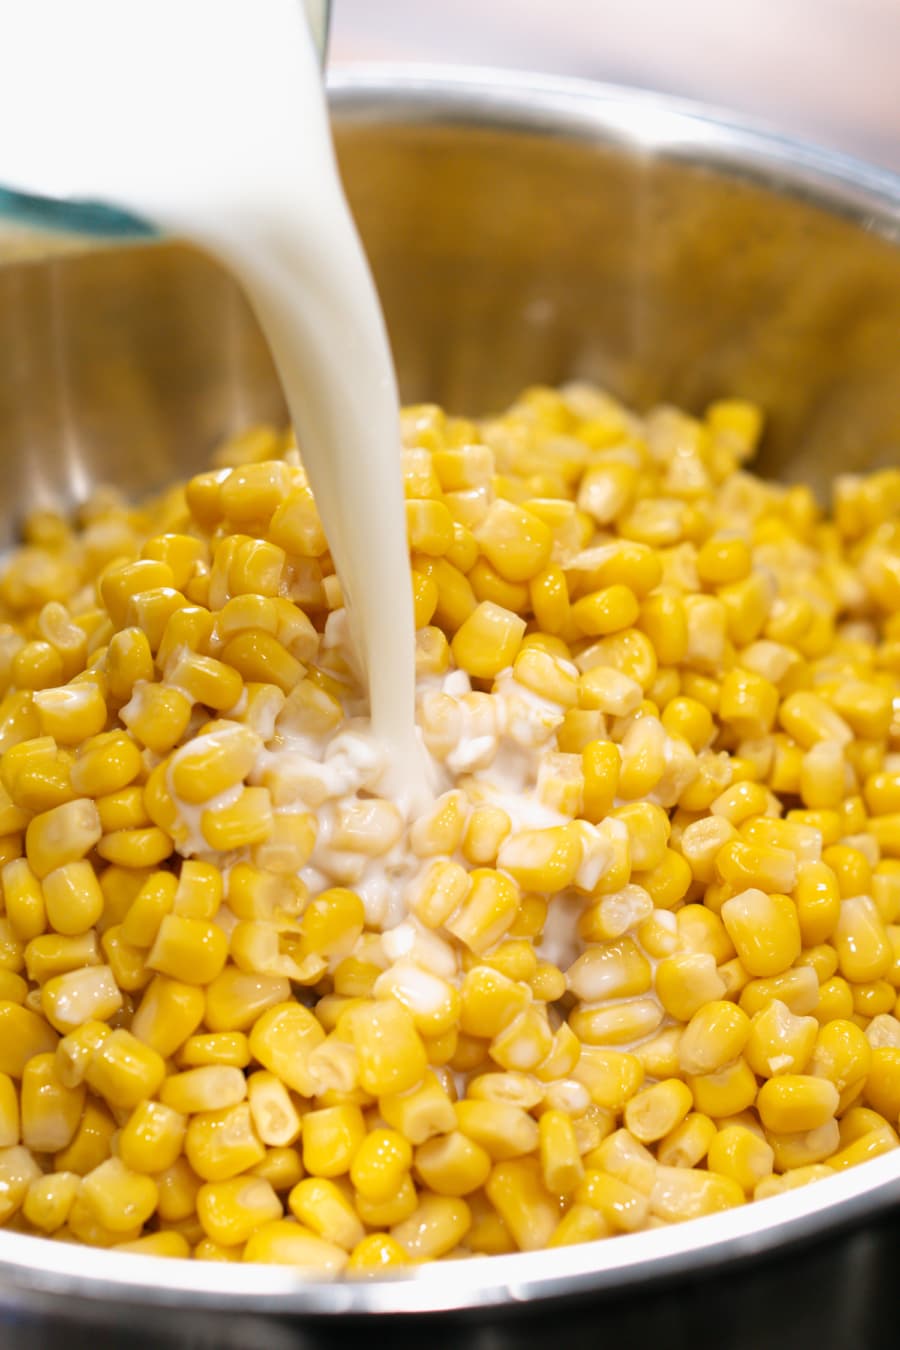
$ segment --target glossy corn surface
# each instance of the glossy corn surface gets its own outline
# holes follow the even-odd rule
[[[900,470],[838,479],[828,512],[804,488],[767,485],[747,471],[762,424],[757,408],[722,400],[698,418],[664,407],[639,417],[596,388],[528,389],[504,415],[474,423],[425,405],[406,410],[402,425],[421,738],[434,767],[435,800],[413,818],[381,789],[389,751],[371,738],[340,589],[299,454],[290,438],[264,428],[222,447],[212,468],[138,509],[100,491],[70,520],[44,511],[25,521],[23,545],[0,567],[0,1224],[44,1236],[160,1256],[274,1262],[358,1278],[417,1262],[586,1242],[691,1219],[806,1184],[899,1146],[900,1091]]]

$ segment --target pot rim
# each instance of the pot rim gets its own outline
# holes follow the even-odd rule
[[[688,1223],[565,1248],[428,1264],[374,1280],[312,1279],[289,1267],[222,1265],[103,1251],[0,1230],[0,1289],[7,1302],[45,1307],[47,1298],[125,1306],[331,1317],[373,1314],[397,1315],[523,1308],[540,1301],[608,1294],[722,1271],[737,1262],[774,1255],[790,1244],[812,1242],[876,1216],[900,1200],[899,1150],[807,1187]],[[331,76],[329,89],[336,120],[498,127],[617,146],[628,152],[705,166],[716,172],[752,178],[781,193],[799,196],[900,242],[900,176],[842,154],[809,145],[684,100],[606,84],[488,69],[445,66],[364,65]]]

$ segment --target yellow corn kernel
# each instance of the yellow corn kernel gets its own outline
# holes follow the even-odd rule
[[[537,1123],[523,1108],[503,1101],[487,1101],[467,1099],[456,1103],[454,1107],[459,1131],[487,1152],[494,1161],[501,1161],[522,1156],[536,1151],[540,1143]]]
[[[211,729],[196,737],[173,756],[170,771],[172,785],[178,797],[191,804],[201,804],[242,782],[256,762],[261,746],[261,740],[249,726],[214,723]]]
[[[548,526],[532,512],[501,499],[491,506],[485,518],[474,530],[475,537],[484,555],[494,568],[507,580],[515,582],[528,581],[543,569],[549,560],[553,539],[552,533]]]
[[[187,695],[180,690],[163,684],[142,683],[136,687],[129,701],[120,711],[120,719],[139,743],[158,755],[166,754],[180,741],[188,728],[192,705]]]
[[[542,829],[522,830],[504,840],[498,855],[498,865],[509,873],[524,889],[540,892],[552,892],[563,889],[574,881],[583,856],[581,837],[575,825],[565,825]]]
[[[658,1162],[666,1166],[677,1167],[695,1167],[706,1157],[711,1143],[716,1133],[716,1126],[710,1117],[698,1112],[692,1111],[659,1142],[657,1150]]]
[[[851,986],[839,975],[822,984],[818,994],[818,1000],[808,1009],[821,1025],[835,1018],[850,1018],[854,1012]]]
[[[753,1072],[745,1058],[740,1057],[731,1064],[711,1074],[699,1075],[687,1075],[686,1082],[692,1093],[695,1109],[714,1119],[737,1114],[751,1106],[756,1099],[757,1085]]]
[[[206,809],[201,816],[201,831],[210,848],[219,852],[228,852],[264,842],[272,832],[272,810],[269,789],[261,787],[244,787],[234,802]]]
[[[31,1185],[41,1177],[41,1169],[29,1150],[23,1146],[15,1146],[0,1150],[0,1223],[5,1223],[14,1216],[24,1203]]]
[[[745,842],[740,839],[733,839],[724,846],[716,857],[716,870],[720,878],[737,890],[747,888],[789,893],[793,887],[796,879],[797,861],[794,854],[785,849],[770,845],[759,845]]]
[[[325,1040],[325,1033],[317,1018],[307,1009],[298,1003],[282,1002],[263,1011],[256,1021],[250,1034],[250,1048],[253,1058],[293,1090],[304,1096],[312,1096],[318,1088],[309,1068],[310,1054]]]
[[[755,672],[734,668],[727,673],[721,683],[718,715],[721,722],[733,730],[736,735],[742,738],[752,738],[766,735],[772,729],[778,708],[778,691],[775,685]]]
[[[51,1234],[57,1231],[66,1221],[80,1184],[80,1179],[75,1173],[63,1171],[48,1173],[34,1178],[29,1185],[22,1209],[24,1216],[32,1226],[44,1233]]]
[[[660,865],[665,858],[671,827],[666,810],[650,802],[633,802],[616,808],[612,813],[612,818],[624,824],[628,833],[630,863],[636,872],[651,870]]]
[[[172,908],[175,913],[184,917],[205,920],[212,919],[218,911],[223,895],[224,888],[222,874],[215,865],[195,859],[187,859],[182,864]]]
[[[421,1082],[427,1067],[427,1058],[424,1045],[409,1012],[399,1004],[385,1000],[364,1003],[343,1013],[337,1029],[348,1036],[357,1051],[359,1081],[364,1090],[376,1096],[401,1092]]]
[[[751,1033],[751,1023],[745,1012],[732,1002],[715,1000],[701,1006],[690,1019],[679,1042],[679,1065],[684,1072],[692,1075],[716,1073],[734,1061],[743,1053]]]
[[[234,1246],[246,1242],[254,1232],[265,1224],[281,1218],[283,1214],[282,1204],[269,1183],[259,1177],[238,1177],[214,1182],[208,1182],[199,1189],[197,1196],[197,1215],[208,1237],[223,1246]]]
[[[156,1182],[152,1178],[131,1171],[117,1158],[109,1158],[83,1177],[78,1197],[98,1223],[111,1232],[127,1232],[142,1225],[156,1209],[158,1194]]]
[[[454,1128],[448,1133],[428,1139],[417,1148],[415,1155],[416,1172],[428,1188],[438,1194],[452,1196],[468,1195],[482,1186],[490,1173],[492,1165],[491,1155],[481,1145]]]
[[[712,1171],[703,1171],[686,1168],[672,1168],[661,1166],[657,1169],[656,1179],[650,1198],[651,1213],[669,1223],[677,1222],[728,1209],[744,1203],[745,1197],[743,1190],[735,1180]]]
[[[185,1116],[159,1101],[142,1100],[136,1107],[119,1134],[118,1143],[118,1154],[124,1164],[133,1171],[152,1174],[164,1171],[173,1165],[182,1152],[187,1125]]]
[[[576,1192],[576,1203],[586,1205],[599,1213],[612,1231],[623,1233],[639,1231],[645,1226],[649,1213],[649,1203],[647,1195],[620,1177],[600,1170],[593,1169],[587,1171]]]
[[[892,949],[876,906],[868,895],[858,894],[842,900],[839,917],[832,939],[838,957],[840,974],[850,982],[859,983],[880,979],[886,975],[892,964]]]
[[[20,1114],[18,1094],[14,1083],[10,1075],[3,1073],[0,1077],[0,1148],[5,1148],[17,1145],[20,1141]]]
[[[589,1002],[607,998],[621,998],[648,993],[652,983],[652,968],[632,938],[626,936],[616,941],[590,946],[575,961],[567,972],[567,986],[579,998]]]
[[[840,916],[841,898],[837,879],[832,869],[825,862],[803,862],[799,867],[793,896],[796,906],[802,942],[806,945],[815,945],[827,941],[833,934]]]
[[[599,1107],[614,1111],[621,1111],[626,1103],[639,1090],[644,1078],[644,1067],[635,1055],[625,1051],[585,1046],[573,1073],[575,1079],[586,1087],[594,1103]]]
[[[620,751],[612,742],[593,740],[582,750],[582,770],[584,781],[584,818],[594,823],[602,821],[611,810],[617,794],[621,762]]]
[[[306,1113],[302,1123],[302,1154],[304,1167],[309,1174],[317,1177],[334,1178],[348,1173],[354,1158],[366,1135],[365,1121],[359,1106],[341,1105],[313,1110]]]
[[[620,1046],[647,1037],[659,1027],[664,1015],[663,1010],[655,999],[646,998],[625,1001],[607,1006],[594,1007],[583,1006],[570,1014],[569,1024],[578,1039],[590,1046]]]
[[[760,1119],[767,1130],[780,1134],[813,1130],[832,1120],[838,1107],[839,1093],[834,1084],[825,1079],[801,1074],[786,1074],[771,1078],[760,1088],[757,1103]]]
[[[32,1057],[24,1067],[21,1083],[21,1135],[23,1144],[33,1152],[44,1153],[61,1151],[69,1146],[78,1128],[84,1103],[85,1091],[84,1086],[68,1087],[58,1077],[55,1054],[43,1053]]]
[[[777,974],[791,966],[801,952],[801,938],[797,907],[787,895],[769,894],[753,887],[725,901],[721,910],[721,916],[729,936],[745,969],[753,976],[765,977]]]
[[[69,863],[83,859],[101,837],[102,829],[95,802],[87,798],[76,798],[33,817],[26,830],[26,855],[35,875],[42,880],[52,871]]]
[[[78,1129],[69,1147],[54,1156],[54,1166],[57,1171],[70,1171],[80,1176],[84,1175],[110,1156],[112,1139],[116,1129],[115,1123],[107,1107],[87,1096]]]
[[[642,1090],[626,1104],[624,1112],[625,1125],[633,1136],[640,1142],[646,1144],[660,1140],[684,1119],[693,1104],[691,1092],[685,1084],[676,1078],[668,1078]]]
[[[97,798],[97,806],[100,816],[101,825],[105,834],[125,829],[134,829],[144,827],[151,823],[145,808],[143,787],[135,786]]]
[[[179,680],[172,678],[176,670],[190,682],[189,675],[191,656],[208,650],[211,642],[215,623],[214,615],[200,604],[189,604],[174,609],[166,619],[156,652],[156,666],[172,683],[177,684],[192,698],[191,690]],[[208,592],[208,578],[198,578],[195,583]],[[201,593],[203,600],[207,594]]]
[[[261,1177],[269,1182],[277,1193],[289,1192],[303,1178],[303,1166],[297,1149],[293,1147],[267,1147],[264,1158],[251,1169],[252,1175]]]
[[[461,943],[480,955],[488,950],[508,931],[518,913],[519,897],[518,886],[501,872],[491,868],[477,868],[469,874],[469,891],[459,910],[445,921],[444,925]],[[502,865],[513,871],[513,867],[507,862]]]
[[[681,949],[690,952],[705,952],[713,955],[718,966],[733,957],[734,949],[725,927],[719,915],[701,904],[687,904],[678,910],[675,916],[677,933]]]
[[[397,1191],[412,1163],[412,1150],[408,1141],[394,1129],[375,1129],[368,1133],[355,1154],[350,1166],[350,1179],[357,1192],[376,1204],[385,1202]]]
[[[752,1196],[759,1181],[772,1173],[776,1161],[772,1146],[751,1130],[742,1125],[725,1125],[716,1133],[710,1142],[707,1161],[710,1171],[729,1178],[736,1183],[748,1197]]]
[[[430,623],[438,603],[439,594],[437,584],[432,577],[424,574],[416,569],[411,569],[415,626],[418,631]]]
[[[386,1123],[397,1130],[415,1146],[422,1144],[436,1135],[449,1133],[455,1129],[456,1119],[453,1104],[444,1087],[434,1073],[429,1072],[417,1086],[403,1093],[385,1094],[379,1098],[379,1111]]]
[[[237,1105],[219,1110],[199,1113],[189,1120],[184,1147],[187,1160],[194,1172],[205,1181],[218,1181],[227,1180],[258,1165],[265,1158],[265,1147],[254,1131],[248,1102],[242,1102]]]
[[[212,1032],[228,1032],[245,1030],[251,1026],[261,1014],[289,998],[291,990],[287,978],[280,975],[244,972],[231,965],[226,965],[225,969],[206,989],[205,1023]],[[201,1010],[200,1017],[204,1016],[202,991],[194,990],[200,1000]],[[189,986],[175,986],[184,989]]]
[[[650,1196],[656,1175],[657,1164],[652,1154],[625,1129],[619,1129],[603,1139],[590,1155],[588,1161],[589,1172],[595,1168],[626,1183],[645,1196]]]
[[[98,1042],[86,1067],[85,1078],[89,1087],[112,1107],[133,1110],[143,1099],[154,1097],[165,1077],[165,1063],[161,1055],[124,1028],[119,1028]]]
[[[474,807],[468,820],[461,844],[461,850],[466,861],[475,866],[495,863],[500,845],[510,832],[511,824],[509,817],[501,808],[488,805]]]
[[[717,971],[715,958],[707,952],[687,952],[676,954],[661,961],[657,966],[655,981],[657,994],[664,1009],[679,1021],[688,1022],[703,1005],[709,1002],[722,999],[725,993],[725,985]]]
[[[388,1234],[378,1233],[370,1233],[359,1241],[352,1251],[346,1268],[347,1272],[358,1277],[377,1277],[382,1270],[389,1269],[408,1264],[409,1260],[406,1252],[395,1239]]]
[[[156,937],[147,956],[148,967],[174,980],[190,984],[208,984],[222,972],[227,958],[228,941],[223,931],[212,922],[184,917],[180,915],[168,914],[161,921]]]
[[[55,1029],[63,1035],[89,1020],[106,1021],[122,1008],[123,999],[109,966],[95,965],[82,969],[72,970],[49,979],[43,986],[41,992],[41,1007],[45,1017]]]
[[[567,1210],[548,1242],[548,1248],[572,1245],[584,1242],[594,1241],[609,1235],[612,1230],[600,1212],[585,1204],[574,1204]]]
[[[247,1081],[239,1068],[221,1065],[209,1065],[186,1070],[167,1077],[160,1088],[160,1101],[183,1115],[191,1115],[198,1112],[218,1110],[233,1106],[244,1100],[247,1094]]]
[[[340,1187],[330,1180],[317,1177],[309,1177],[298,1182],[288,1195],[288,1207],[296,1219],[319,1237],[348,1251],[355,1249],[364,1241],[365,1230],[350,1201]]]
[[[384,1202],[373,1202],[358,1193],[354,1193],[354,1205],[359,1216],[369,1228],[384,1229],[405,1221],[416,1211],[419,1197],[410,1175],[407,1173],[393,1197]]]
[[[892,1121],[900,1117],[900,1047],[892,1045],[875,1046],[871,1052],[869,1068],[865,1083],[864,1095],[866,1103],[887,1120]]]
[[[172,838],[163,830],[155,825],[133,829],[120,829],[104,835],[97,846],[97,851],[103,859],[115,865],[128,868],[148,868],[160,863],[170,856],[173,850]]]
[[[768,1078],[788,1073],[799,1074],[804,1072],[812,1054],[818,1032],[818,1025],[814,1017],[796,1015],[784,1002],[776,998],[753,1016],[745,1052],[748,1062],[759,1077]]]
[[[23,941],[27,942],[43,933],[48,925],[42,885],[25,858],[17,858],[5,864],[0,871],[0,885],[5,902],[6,914],[14,934]]]
[[[58,933],[73,936],[85,933],[95,925],[103,911],[104,898],[94,870],[90,863],[84,860],[67,862],[46,875],[43,880],[42,887],[47,918],[51,927]]]

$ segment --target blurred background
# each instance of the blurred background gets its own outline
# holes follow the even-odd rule
[[[659,90],[727,108],[786,133],[855,154],[900,171],[900,0],[334,0],[330,60],[332,69],[371,60],[445,62],[499,66],[610,81]]]

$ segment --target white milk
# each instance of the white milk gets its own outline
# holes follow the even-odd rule
[[[0,11],[0,47],[5,57],[0,85],[0,184],[50,196],[94,199],[122,206],[209,250],[239,278],[269,340],[351,617],[355,642],[368,678],[373,730],[390,749],[391,778],[380,787],[412,805],[426,798],[425,769],[414,726],[414,632],[399,454],[398,402],[391,358],[376,293],[337,175],[318,63],[300,0],[6,0]]]

